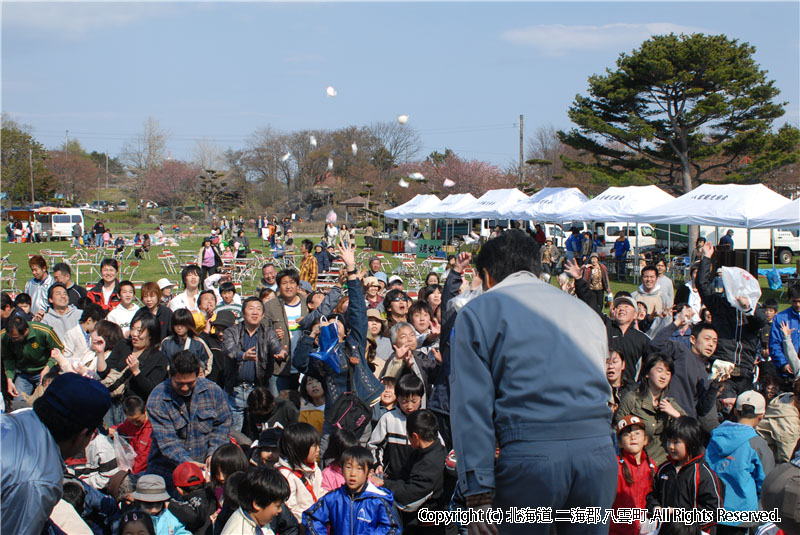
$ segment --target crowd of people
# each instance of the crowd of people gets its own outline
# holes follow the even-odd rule
[[[781,510],[782,521],[705,518],[686,523],[664,517],[659,534],[796,534],[800,515],[785,503],[798,496],[800,420],[800,284],[788,289],[789,308],[779,313],[777,301],[751,302],[716,281],[714,246],[705,243],[686,283],[675,288],[661,259],[641,269],[642,284],[635,292],[611,291],[608,270],[599,257],[575,237],[564,254],[534,232],[499,231],[475,255],[463,252],[449,259],[445,272],[428,274],[421,289],[412,288],[376,256],[358,266],[354,237],[346,227],[327,224],[321,241],[301,240],[299,269],[266,263],[255,295],[242,295],[219,267],[226,253],[239,254],[246,243],[223,253],[219,244],[244,232],[243,222],[222,220],[204,241],[195,261],[182,267],[180,293],[165,279],[141,285],[120,279],[117,259],[102,260],[99,281],[88,289],[75,284],[69,264],[48,265],[40,255],[28,259],[32,278],[15,298],[2,293],[2,459],[2,532],[24,534],[114,534],[473,533],[648,533],[653,523],[625,511],[735,511]],[[481,516],[468,523],[436,523],[420,511],[489,511],[491,507],[569,510],[598,507],[612,515],[586,522],[493,523]],[[294,245],[290,225],[264,216],[257,224],[277,252]],[[326,293],[317,289],[318,274],[337,271],[337,281]],[[564,275],[570,284],[549,285],[549,275]]]

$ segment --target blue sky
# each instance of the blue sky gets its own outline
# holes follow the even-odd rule
[[[123,144],[141,130],[144,120],[151,115],[170,133],[168,147],[175,158],[188,158],[196,139],[212,140],[224,148],[243,148],[254,130],[268,126],[281,130],[335,128],[391,120],[406,112],[424,139],[423,154],[450,147],[463,157],[481,159],[503,166],[518,159],[519,115],[524,115],[526,139],[541,125],[570,128],[567,110],[576,93],[586,93],[588,76],[613,66],[620,52],[630,51],[653,33],[688,32],[722,33],[757,46],[756,59],[782,91],[781,99],[788,102],[787,113],[779,122],[800,125],[800,2],[538,3],[25,3],[2,2],[2,110],[16,120],[32,126],[34,135],[48,148],[63,144],[66,129],[88,149],[118,154]],[[329,84],[339,92],[333,99],[324,94]]]

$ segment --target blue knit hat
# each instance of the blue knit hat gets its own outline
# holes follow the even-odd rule
[[[101,382],[73,373],[64,373],[55,378],[45,391],[42,397],[56,412],[83,427],[93,430],[102,424],[103,418],[111,406],[111,398],[108,390]]]

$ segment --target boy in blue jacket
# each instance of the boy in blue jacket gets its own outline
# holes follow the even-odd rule
[[[373,459],[368,449],[357,445],[344,451],[339,460],[346,483],[333,492],[329,492],[303,513],[303,523],[309,535],[327,534],[329,526],[331,535],[348,534],[358,535],[383,534],[400,534],[399,521],[395,514],[393,494],[386,489],[379,488],[367,481]]]
[[[725,484],[724,509],[728,511],[758,511],[762,484],[767,475],[775,466],[773,455],[764,439],[759,436],[754,429],[764,415],[766,403],[764,397],[759,393],[751,390],[740,394],[737,398],[735,406],[735,415],[739,418],[737,422],[726,421],[713,430],[705,455],[708,464]],[[747,529],[756,525],[722,520],[717,533],[746,533]]]

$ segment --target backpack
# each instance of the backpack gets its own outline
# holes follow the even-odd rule
[[[357,437],[361,437],[371,423],[372,415],[372,408],[354,392],[353,381],[353,366],[346,358],[348,369],[348,391],[339,396],[330,408],[326,407],[325,414],[325,419],[329,425],[337,429],[344,429],[351,432]]]
[[[112,398],[118,398],[124,395],[127,389],[127,381],[130,375],[128,365],[121,371],[114,369],[110,369],[106,377],[100,381],[102,384],[107,387]]]

